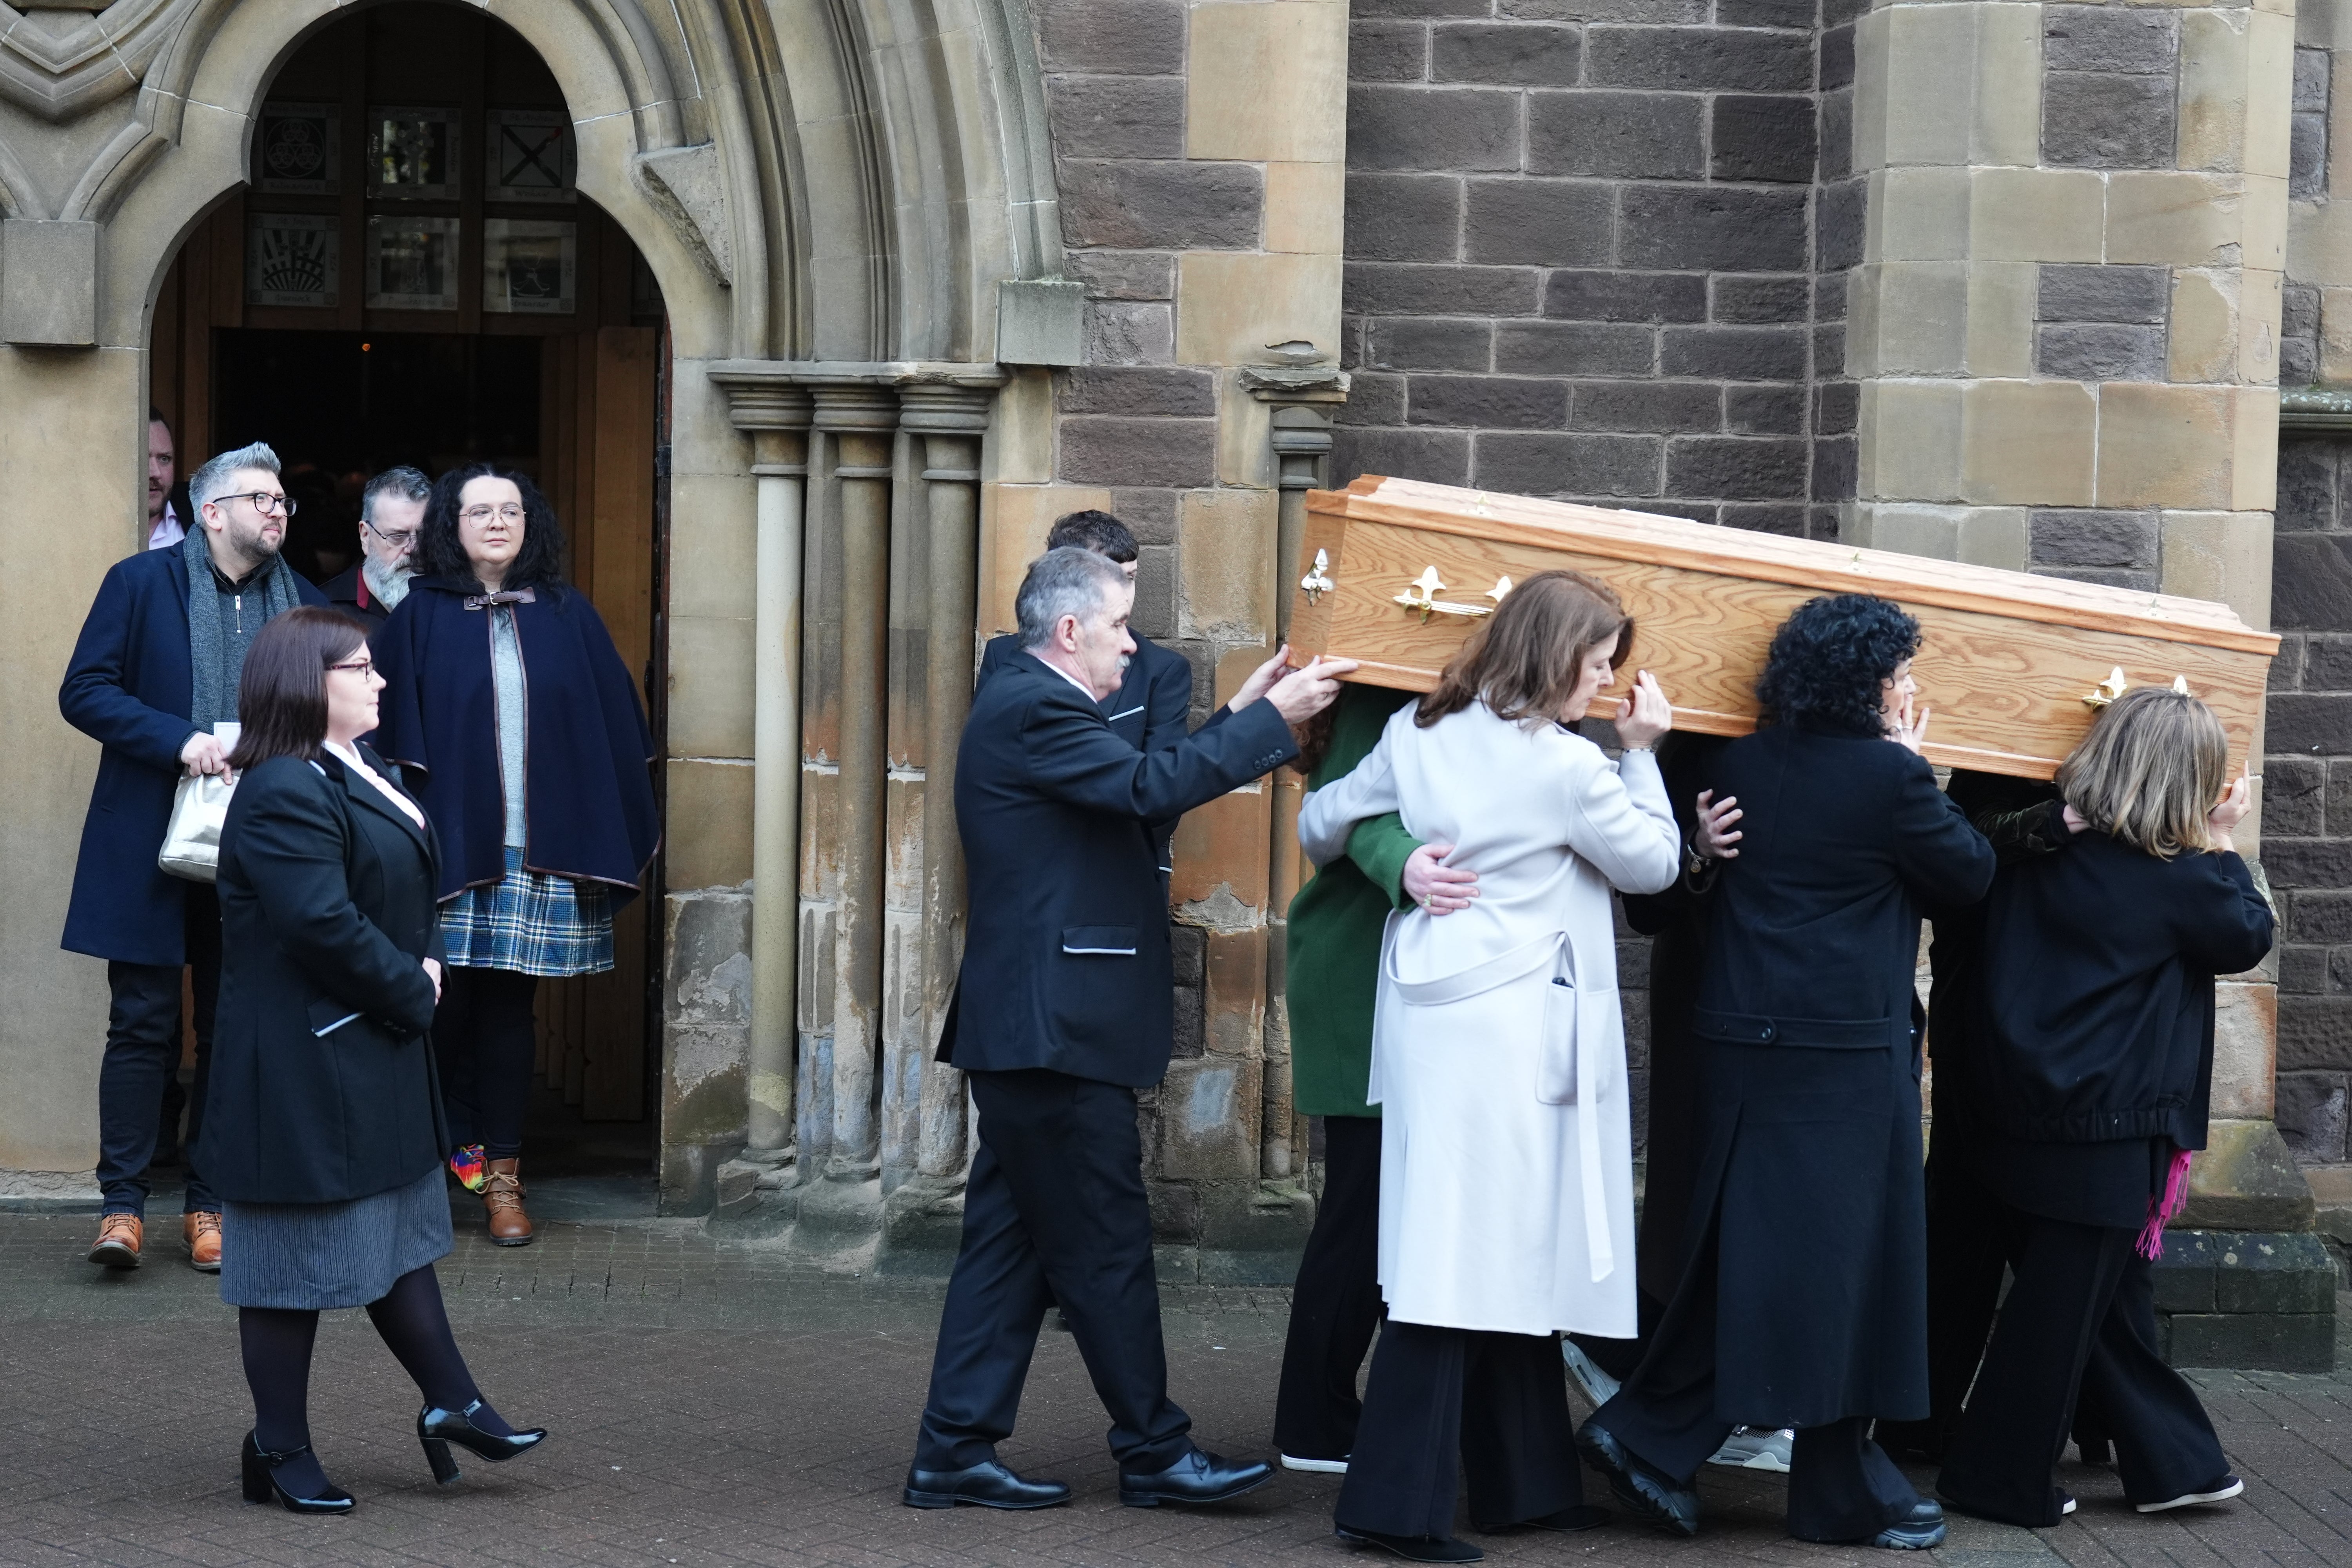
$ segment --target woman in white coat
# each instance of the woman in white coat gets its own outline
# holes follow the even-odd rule
[[[1618,763],[1570,728],[1630,655],[1634,627],[1610,589],[1581,574],[1553,571],[1520,584],[1449,664],[1435,691],[1391,718],[1376,750],[1347,777],[1307,796],[1298,826],[1303,847],[1318,866],[1342,853],[1353,823],[1395,810],[1415,837],[1454,846],[1447,862],[1478,873],[1478,898],[1444,920],[1417,909],[1392,917],[1383,945],[1369,1098],[1383,1110],[1379,1279],[1388,1310],[1336,1515],[1339,1534],[1424,1562],[1475,1562],[1479,1550],[1452,1538],[1457,1446],[1467,1471],[1473,1527],[1583,1529],[1608,1517],[1583,1505],[1556,1335],[1570,1331],[1630,1339],[1636,1331],[1630,1127],[1611,890],[1656,893],[1678,875],[1680,839],[1652,750],[1672,726],[1668,700],[1646,671],[1614,711],[1624,751]]]

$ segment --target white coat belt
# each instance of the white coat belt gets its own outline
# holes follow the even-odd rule
[[[1574,963],[1574,938],[1565,931],[1552,932],[1447,975],[1409,982],[1397,973],[1393,922],[1411,916],[1402,910],[1393,916],[1382,959],[1382,977],[1396,1001],[1411,1006],[1437,1007],[1467,999],[1550,967],[1555,995],[1547,998],[1535,1097],[1544,1104],[1576,1104],[1580,1184],[1591,1279],[1596,1283],[1611,1276],[1615,1266],[1601,1163],[1601,1134],[1598,1107],[1603,1043],[1622,1026],[1616,989],[1589,990],[1576,984],[1583,967]]]

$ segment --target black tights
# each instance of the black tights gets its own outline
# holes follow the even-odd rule
[[[459,1145],[480,1143],[489,1160],[518,1158],[520,1152],[523,1123],[531,1094],[535,1034],[535,976],[505,970],[454,967],[446,972],[434,1032],[453,1142]]]
[[[315,1310],[240,1307],[239,1330],[244,1369],[255,1402],[255,1440],[264,1451],[276,1452],[308,1447],[307,1393],[319,1315]],[[451,1335],[436,1273],[428,1264],[399,1278],[384,1296],[366,1307],[374,1328],[431,1405],[461,1411],[482,1397]],[[316,1457],[307,1453],[276,1469],[277,1479],[291,1495],[318,1496],[329,1483]],[[496,1436],[511,1430],[486,1403],[473,1415],[474,1424]]]

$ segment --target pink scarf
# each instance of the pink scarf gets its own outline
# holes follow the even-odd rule
[[[2187,1202],[2192,1152],[2177,1149],[2170,1162],[2163,1193],[2149,1199],[2147,1221],[2137,1240],[2136,1252],[2151,1262],[2161,1258],[2164,1228],[2168,1221],[2179,1215]]]

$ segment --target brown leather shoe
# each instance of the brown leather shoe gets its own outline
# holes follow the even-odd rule
[[[89,1256],[89,1262],[115,1269],[134,1268],[140,1265],[144,1224],[141,1216],[121,1212],[103,1215],[98,1237]]]
[[[222,1234],[222,1215],[216,1211],[194,1211],[184,1215],[183,1235],[189,1250],[190,1266],[199,1271],[217,1273],[221,1267]]]
[[[525,1190],[519,1174],[519,1159],[490,1160],[483,1196],[490,1241],[504,1247],[528,1245],[536,1238],[534,1226],[523,1205]]]

